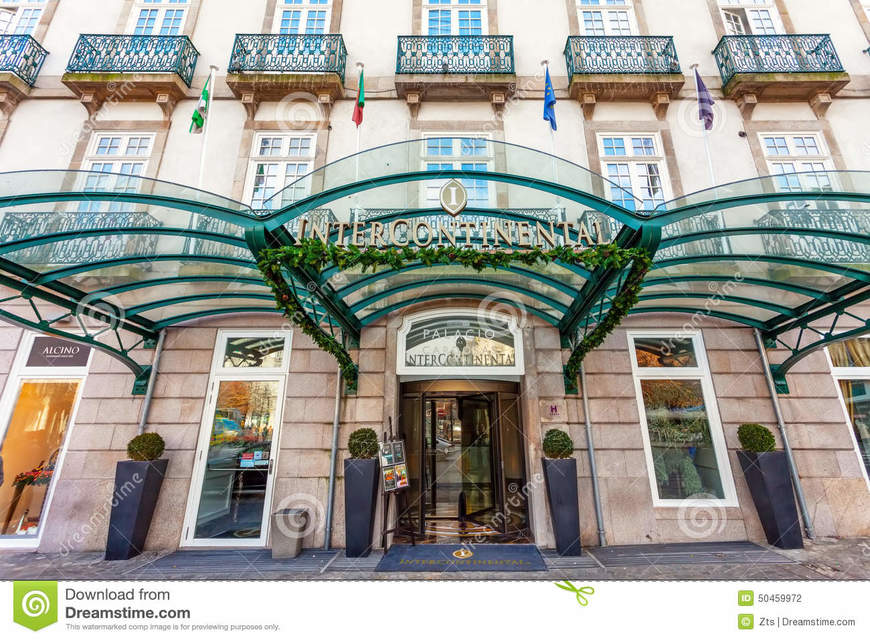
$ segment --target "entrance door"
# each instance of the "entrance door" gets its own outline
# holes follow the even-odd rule
[[[427,541],[467,540],[492,541],[525,540],[529,537],[526,501],[514,498],[525,495],[525,460],[517,404],[516,384],[508,383],[433,381],[404,384],[401,406],[400,431],[406,442],[410,487],[403,495],[400,519],[405,527],[411,527]]]
[[[258,336],[250,332],[239,334],[226,332],[219,335],[218,348],[200,440],[183,541],[186,546],[265,546],[268,538],[268,525],[274,479],[275,463],[286,379],[285,373],[289,358],[289,336]]]

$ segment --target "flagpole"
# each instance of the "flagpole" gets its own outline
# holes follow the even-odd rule
[[[555,132],[552,127],[552,125],[548,121],[547,125],[549,129],[551,144],[551,157],[553,176],[554,183],[558,185],[558,172],[556,158],[556,149]],[[541,64],[545,69],[545,78],[549,68],[549,59],[542,60]],[[545,88],[545,102],[546,100],[546,86]]]
[[[208,137],[210,129],[210,123],[211,119],[210,114],[215,93],[214,86],[216,79],[216,73],[219,68],[215,65],[211,65],[209,77],[207,81],[207,86],[209,89],[209,101],[207,114],[205,120],[202,139],[200,165],[197,186],[198,190],[202,190],[205,177],[205,172],[207,155]]]
[[[359,155],[361,151],[361,126],[357,125],[356,147],[355,166],[355,182],[359,182],[359,174],[360,170],[359,165]],[[358,75],[364,71],[364,63],[358,61],[356,65],[358,71]],[[359,93],[356,99],[359,100]],[[360,86],[358,92],[362,89]]]
[[[714,166],[709,139],[709,132],[706,126],[703,127],[703,137],[710,179],[711,188],[715,188],[717,184]],[[697,72],[699,65],[698,63],[691,65],[691,69]],[[696,94],[699,90],[698,84],[696,79]]]

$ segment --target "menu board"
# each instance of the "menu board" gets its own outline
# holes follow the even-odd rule
[[[379,444],[380,452],[380,459],[383,479],[384,493],[390,493],[409,487],[408,472],[406,462],[404,441],[398,440],[396,441],[383,442]]]

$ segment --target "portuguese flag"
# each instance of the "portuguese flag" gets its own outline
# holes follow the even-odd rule
[[[352,119],[358,128],[363,122],[363,112],[365,105],[364,73],[364,72],[361,68],[359,79],[359,84],[358,99],[354,111]]]

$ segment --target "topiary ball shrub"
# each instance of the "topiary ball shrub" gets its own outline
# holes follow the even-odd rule
[[[137,436],[130,440],[127,446],[127,454],[130,459],[136,461],[151,461],[159,459],[165,450],[165,443],[162,437],[156,433],[144,433]]]
[[[351,433],[349,438],[348,445],[351,457],[355,459],[371,459],[377,456],[379,448],[378,440],[376,432],[370,428],[360,428]]]
[[[572,440],[568,434],[563,431],[556,429],[550,429],[545,435],[543,442],[543,450],[546,457],[552,459],[561,459],[570,458],[573,454],[574,445]]]
[[[766,427],[760,424],[754,423],[747,423],[740,426],[738,430],[738,436],[742,449],[749,452],[761,453],[775,451],[775,438],[772,432]]]

